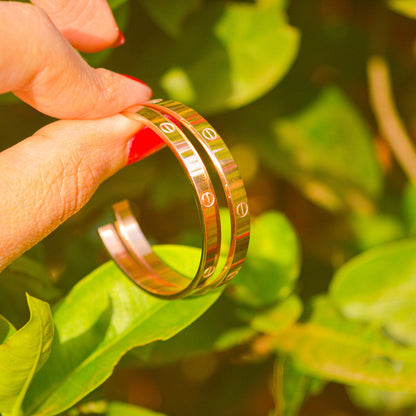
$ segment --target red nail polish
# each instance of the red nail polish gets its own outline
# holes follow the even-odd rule
[[[148,86],[146,87],[150,88],[147,84],[139,79],[129,75],[123,74],[119,74],[122,75],[134,81],[141,83],[143,85]]]
[[[135,134],[130,141],[129,153],[128,160],[127,164],[129,165],[147,157],[165,147],[166,145],[162,138],[151,129],[148,127],[144,127]],[[163,115],[173,122],[180,128],[182,129],[180,124],[172,117],[165,114]]]
[[[122,32],[118,28],[118,37],[117,39],[112,46],[113,48],[118,47],[124,44],[125,42],[125,38]]]
[[[161,149],[165,146],[165,142],[152,130],[148,127],[144,127],[135,134],[131,139],[130,144],[128,160],[127,164],[129,165],[147,157]]]

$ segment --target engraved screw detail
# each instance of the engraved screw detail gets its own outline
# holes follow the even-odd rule
[[[242,218],[243,217],[245,217],[248,213],[248,205],[247,203],[243,201],[238,204],[236,210],[238,216]]]
[[[159,124],[159,128],[165,133],[173,133],[175,131],[175,127],[172,123],[166,122]]]
[[[210,141],[215,140],[218,136],[215,130],[211,128],[206,128],[202,130],[202,134],[204,138]]]
[[[202,194],[201,199],[202,204],[206,207],[210,207],[214,205],[215,199],[214,195],[210,192],[204,192],[206,193]]]

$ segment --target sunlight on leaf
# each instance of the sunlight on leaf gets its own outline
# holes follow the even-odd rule
[[[240,107],[258,98],[274,87],[287,72],[295,59],[299,45],[299,32],[287,24],[285,5],[281,0],[256,4],[229,2],[222,6],[218,3],[209,4],[199,13],[195,13],[184,30],[182,51],[186,51],[187,56],[183,58],[183,63],[174,72],[170,69],[163,76],[163,87],[171,98],[183,98],[182,85],[191,85],[187,88],[192,91],[195,99],[186,102],[206,113],[220,112],[227,109]],[[197,39],[204,39],[204,47],[194,41]],[[189,60],[190,55],[193,59]]]
[[[361,385],[370,386],[385,390],[409,392],[416,393],[416,386],[414,382],[416,375],[416,355],[414,349],[404,347],[385,336],[376,327],[346,320],[337,312],[328,299],[322,297],[315,300],[311,319],[306,323],[293,326],[276,337],[276,348],[283,353],[290,354],[296,366],[305,374],[350,385]]]
[[[14,331],[9,328],[9,335],[4,344],[0,345],[0,412],[6,415],[16,416],[20,416],[20,407],[31,382],[37,371],[44,365],[48,358],[50,353],[52,341],[54,335],[52,318],[49,306],[47,303],[27,295],[27,300],[30,311],[30,319],[26,325],[16,332],[10,335]]]
[[[235,316],[234,305],[227,297],[222,296],[209,310],[187,328],[182,331],[167,341],[159,341],[151,343],[135,349],[129,352],[124,361],[125,364],[140,366],[144,365],[157,366],[166,364],[176,362],[182,359],[192,357],[214,351],[221,351],[244,343],[254,336],[256,332],[249,327]]]
[[[29,390],[24,405],[25,415],[49,416],[58,414],[76,403],[109,377],[115,365],[129,349],[155,341],[170,338],[199,317],[221,295],[221,290],[214,291],[204,296],[172,301],[161,300],[147,294],[131,282],[112,262],[108,262],[93,272],[76,285],[64,300],[54,311],[56,334],[50,358],[47,363],[37,375]],[[186,249],[181,246],[158,247],[158,253],[170,265],[181,270],[192,270],[199,259],[199,250],[183,254]]]

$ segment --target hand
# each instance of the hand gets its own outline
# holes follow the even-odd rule
[[[107,70],[91,68],[71,46],[88,53],[123,43],[123,38],[115,22],[110,9],[105,0],[33,0],[34,5],[24,3],[0,1],[0,93],[11,91],[21,99],[43,113],[63,120],[52,123],[41,129],[31,137],[0,153],[0,270],[25,251],[42,239],[86,203],[100,183],[125,165],[128,159],[129,140],[143,126],[117,113],[151,98],[151,89],[144,84]]]

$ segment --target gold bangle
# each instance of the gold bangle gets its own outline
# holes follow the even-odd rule
[[[203,241],[200,265],[192,281],[167,266],[153,251],[131,211],[128,201],[123,201],[113,206],[116,219],[114,223],[99,228],[99,233],[109,253],[121,269],[138,285],[144,290],[158,297],[171,299],[204,293],[228,282],[238,273],[244,261],[248,247],[250,230],[250,215],[244,185],[236,165],[227,147],[219,135],[205,119],[186,105],[170,100],[155,100],[144,104],[138,113],[123,113],[128,117],[139,121],[151,128],[163,139],[181,163],[193,187],[203,232]],[[190,133],[202,146],[211,160],[221,182],[226,199],[231,221],[231,242],[228,255],[224,266],[220,273],[216,272],[221,246],[221,226],[217,196],[205,165],[187,136],[170,121],[165,115],[172,117]]]

